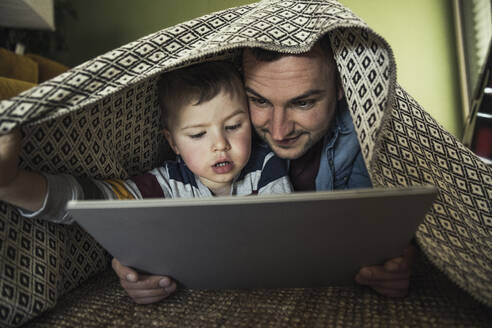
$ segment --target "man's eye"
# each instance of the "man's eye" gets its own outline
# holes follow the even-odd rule
[[[268,105],[268,101],[266,99],[260,98],[251,97],[249,98],[252,103],[259,107],[266,107]]]
[[[303,109],[307,109],[313,107],[316,101],[314,100],[299,100],[293,103],[293,104],[295,107]]]
[[[241,128],[241,123],[239,123],[234,125],[228,126],[226,126],[225,129],[228,130],[235,130],[239,128],[240,126]]]
[[[196,139],[200,138],[205,135],[205,132],[201,132],[196,134],[190,135],[189,136],[190,138],[195,139]]]

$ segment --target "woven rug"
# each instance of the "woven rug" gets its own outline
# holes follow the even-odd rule
[[[439,125],[396,81],[396,67],[391,47],[358,17],[335,0],[266,0],[257,3],[213,13],[151,34],[86,62],[13,98],[0,102],[0,133],[7,133],[19,125],[23,133],[22,166],[28,169],[105,178],[123,178],[151,169],[161,162],[165,148],[160,134],[159,113],[156,97],[156,81],[162,72],[198,62],[219,58],[238,59],[244,47],[259,47],[290,53],[306,52],[320,38],[326,36],[330,39],[345,95],[367,166],[374,186],[384,187],[432,184],[438,188],[438,197],[417,231],[416,240],[430,261],[458,286],[483,304],[492,306],[492,170]],[[57,305],[60,298],[94,275],[107,269],[108,257],[102,248],[77,225],[64,226],[22,218],[8,205],[0,203],[0,325],[16,327]],[[269,308],[275,313],[284,311],[279,304],[278,309]],[[193,292],[189,295],[203,295]]]
[[[204,291],[198,290],[179,290],[170,298],[157,304],[147,305],[135,305],[121,288],[115,274],[110,270],[88,281],[84,285],[60,299],[55,308],[24,326],[29,328],[40,327],[52,328],[71,327],[132,327],[136,328],[163,327],[302,327],[310,328],[319,327],[489,327],[492,322],[492,312],[459,289],[425,259],[420,257],[417,262],[416,270],[412,278],[409,297],[402,299],[393,299],[380,296],[365,287],[335,287],[311,289],[237,290]]]

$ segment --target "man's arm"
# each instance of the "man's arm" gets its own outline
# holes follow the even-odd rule
[[[382,295],[390,297],[405,297],[408,293],[411,270],[416,254],[416,248],[412,245],[408,245],[405,249],[401,257],[388,260],[383,266],[375,266],[363,267],[355,277],[356,282],[362,285],[367,285]]]

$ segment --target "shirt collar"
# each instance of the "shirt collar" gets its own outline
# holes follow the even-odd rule
[[[336,142],[340,134],[345,135],[349,134],[354,131],[353,127],[353,123],[351,118],[345,98],[341,99],[343,100],[338,101],[334,119],[330,131],[324,138],[324,143],[328,148],[332,148]]]

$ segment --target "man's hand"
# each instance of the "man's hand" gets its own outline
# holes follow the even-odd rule
[[[127,293],[133,300],[136,304],[148,304],[157,302],[171,295],[176,289],[176,283],[168,277],[162,276],[152,276],[139,274],[130,268],[120,263],[115,257],[112,261],[112,267],[120,279],[120,283]]]
[[[11,133],[4,135],[0,135],[0,187],[7,186],[13,182],[17,176],[19,171],[18,167],[20,150],[21,134],[19,129],[14,129]]]
[[[411,271],[411,268],[415,258],[416,248],[410,244],[404,251],[402,256],[400,257],[389,260],[382,266],[377,266],[363,267],[355,277],[356,282],[362,285],[366,285],[372,288],[382,295],[390,297],[405,297],[408,293],[409,283]]]

